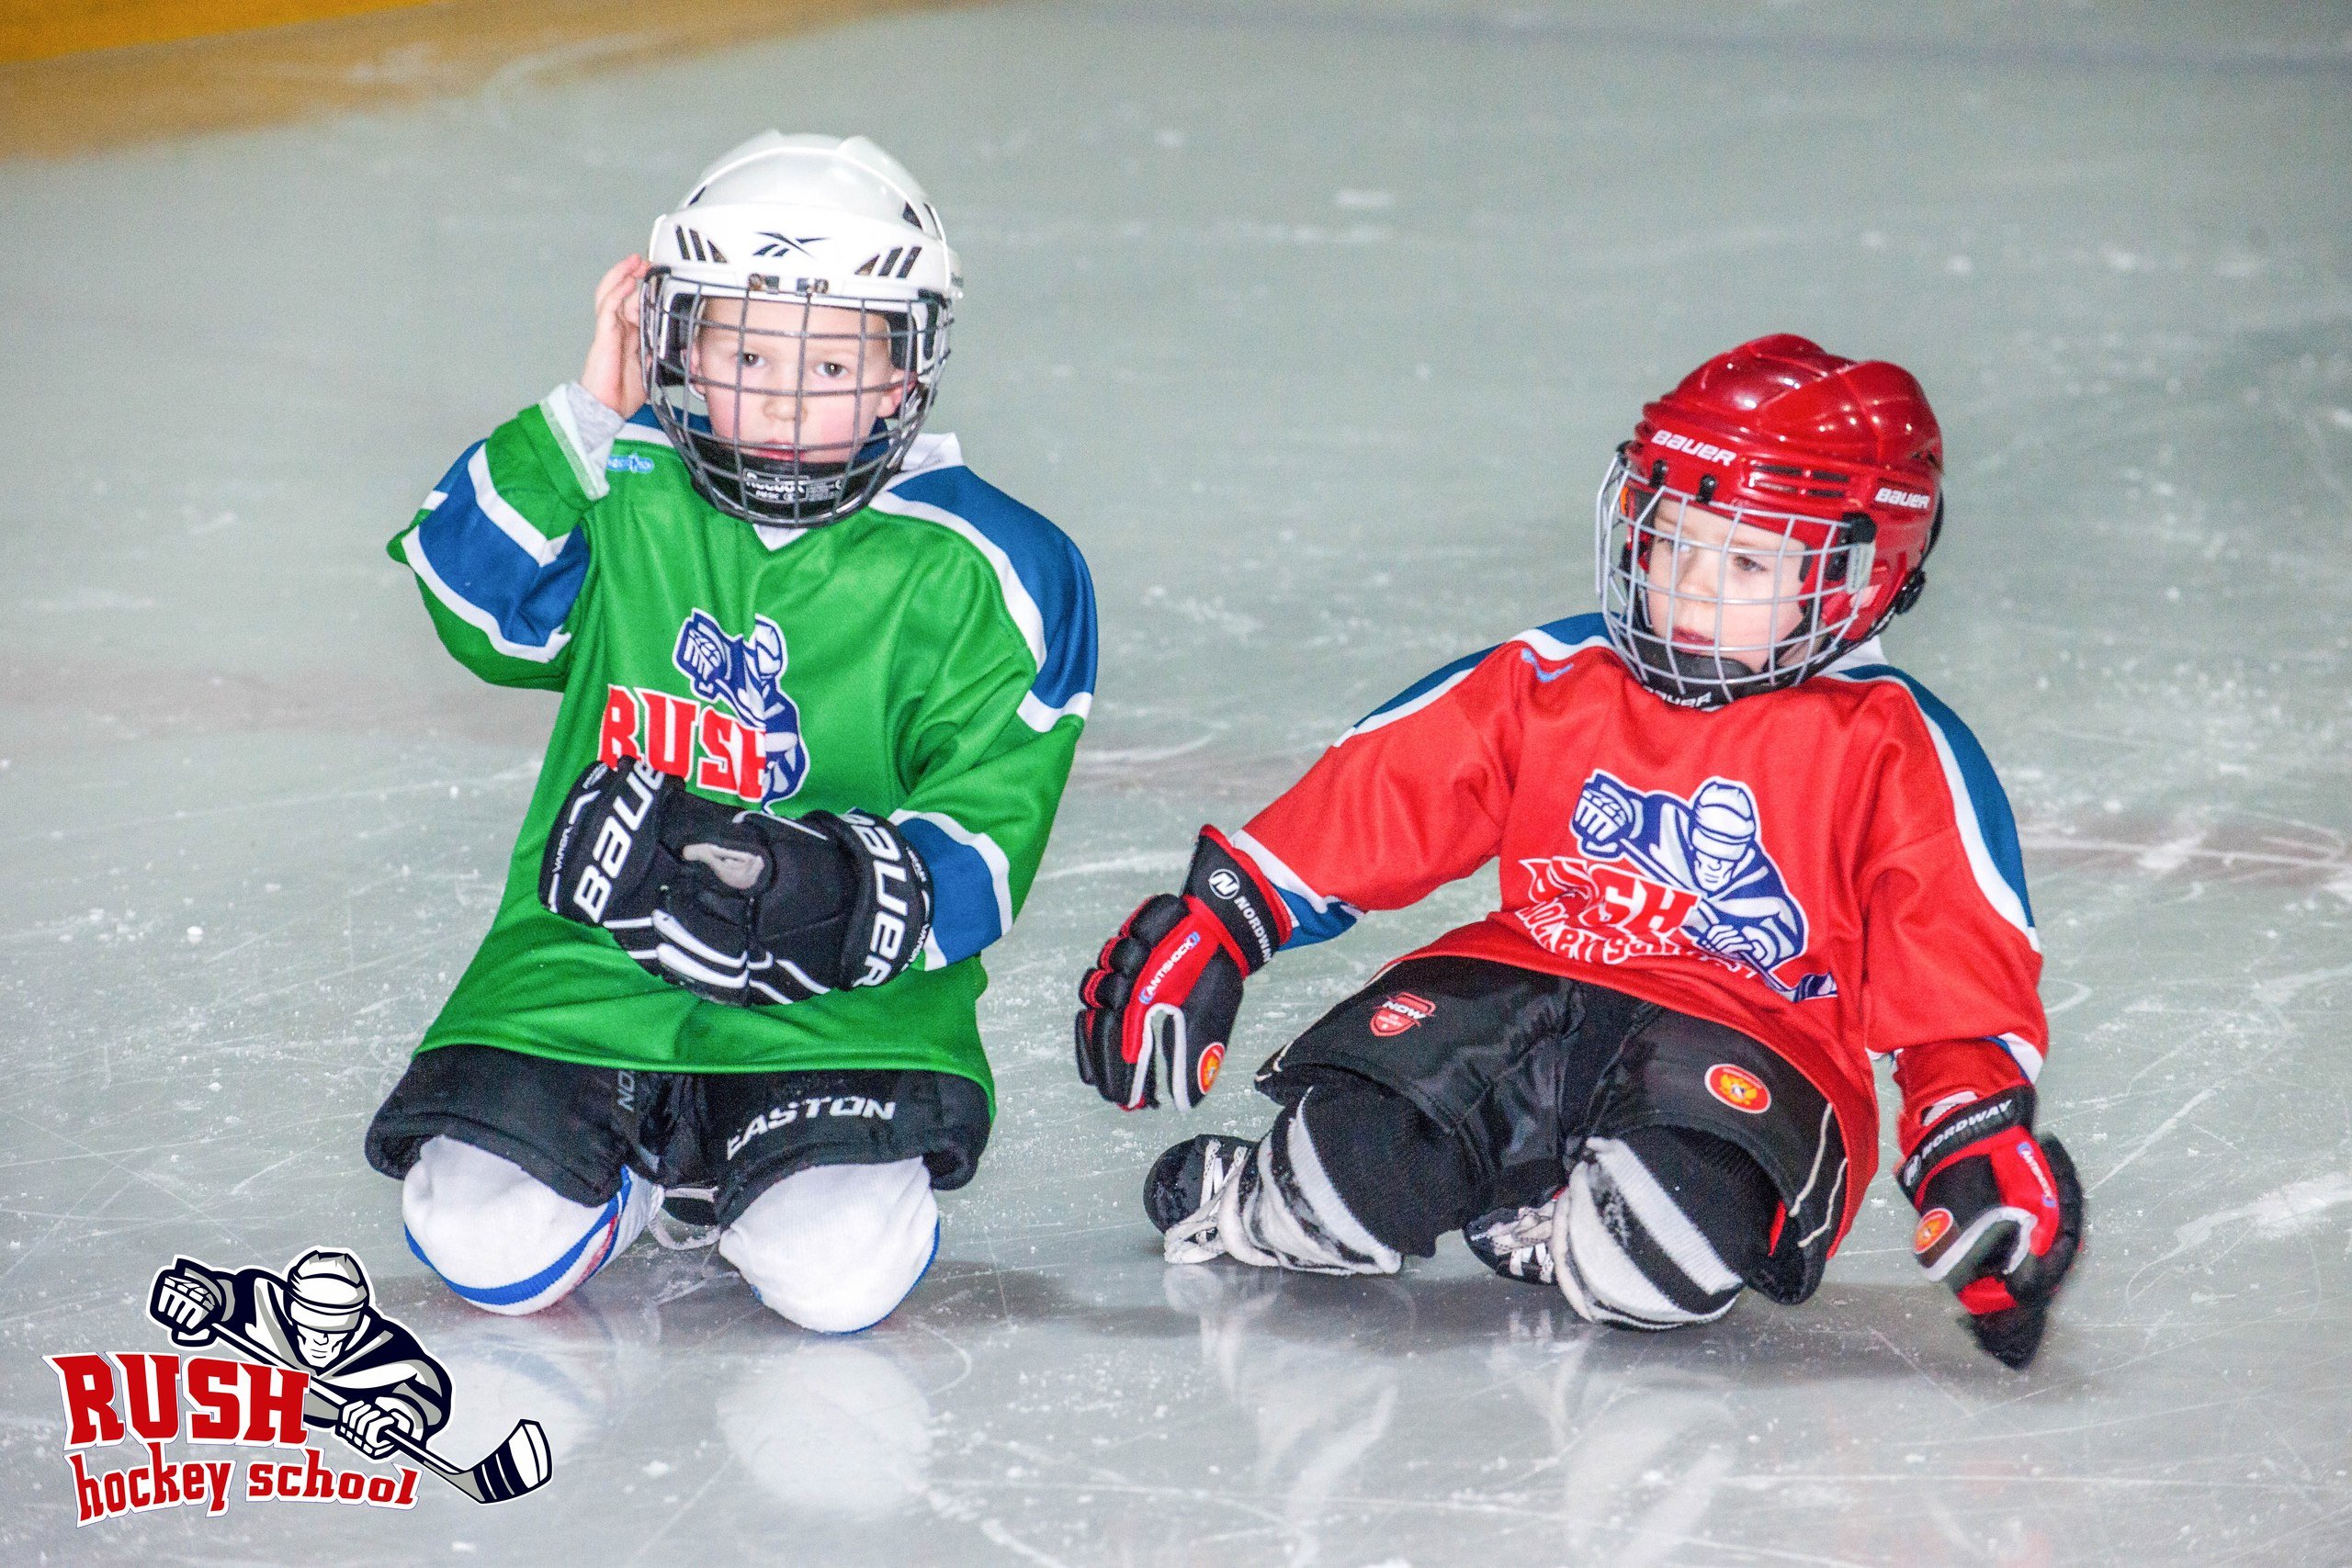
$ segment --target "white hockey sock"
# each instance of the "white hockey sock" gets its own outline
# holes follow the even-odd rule
[[[427,1141],[402,1183],[403,1224],[411,1249],[462,1299],[487,1311],[510,1315],[532,1313],[560,1300],[634,1241],[661,1201],[661,1189],[624,1168],[619,1190],[601,1205],[582,1205],[560,1196],[507,1159],[444,1135]]]

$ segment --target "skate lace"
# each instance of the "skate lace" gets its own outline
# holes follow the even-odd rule
[[[1238,1174],[1244,1163],[1255,1155],[1254,1145],[1242,1145],[1228,1157],[1222,1156],[1217,1145],[1212,1145],[1204,1151],[1201,1197],[1194,1210],[1170,1228],[1163,1238],[1163,1258],[1171,1263],[1199,1263],[1225,1255],[1227,1249],[1219,1233],[1220,1199],[1224,1187]]]
[[[1476,1238],[1480,1247],[1496,1258],[1500,1267],[1515,1278],[1535,1278],[1548,1282],[1552,1276],[1549,1240],[1554,1220],[1554,1201],[1538,1206],[1521,1208],[1510,1217],[1494,1223]]]

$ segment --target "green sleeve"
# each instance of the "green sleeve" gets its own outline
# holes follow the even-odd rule
[[[605,476],[572,430],[560,391],[502,424],[460,457],[386,551],[414,571],[422,596],[445,648],[481,678],[499,684],[560,689],[565,682],[575,615],[589,576],[590,556],[583,521],[606,491]]]
[[[1084,722],[1085,701],[1061,702],[1049,713],[1037,701],[1041,660],[999,605],[984,601],[946,648],[918,714],[910,749],[914,776],[909,795],[893,818],[926,863],[933,880],[933,932],[925,964],[937,968],[970,956],[1004,934],[1024,901],[1042,858]],[[1076,615],[1064,614],[1045,636],[1082,639],[1084,686],[1091,686],[1094,647],[1092,594],[1080,565],[1078,581],[1082,592]]]

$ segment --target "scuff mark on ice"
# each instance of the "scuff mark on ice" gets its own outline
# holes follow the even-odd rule
[[[2199,1247],[2225,1227],[2247,1222],[2256,1235],[2267,1239],[2285,1237],[2316,1226],[2331,1210],[2352,1201],[2352,1172],[2337,1172],[2287,1184],[2244,1205],[2206,1215],[2176,1228],[2176,1247],[2149,1264],[2150,1268]]]

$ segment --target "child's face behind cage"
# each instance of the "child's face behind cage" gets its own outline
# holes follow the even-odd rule
[[[848,463],[879,421],[894,415],[912,387],[912,376],[894,363],[891,321],[878,312],[792,299],[743,299],[720,297],[705,300],[693,341],[690,367],[695,389],[706,401],[712,434],[758,457],[822,465]]]
[[[1714,654],[1751,671],[1761,671],[1781,644],[1796,631],[1802,617],[1806,552],[1802,541],[1668,496],[1661,498],[1651,524],[1643,572],[1649,623],[1684,653]]]

